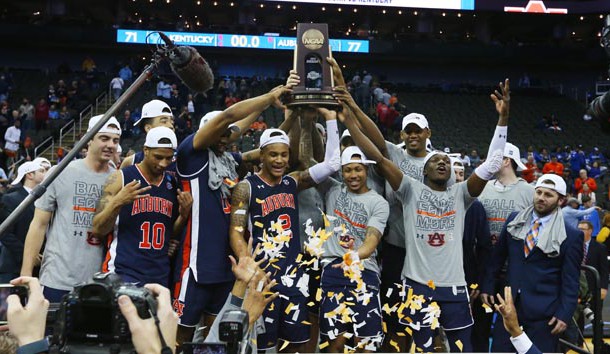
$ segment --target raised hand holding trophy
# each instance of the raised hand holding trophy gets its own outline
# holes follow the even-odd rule
[[[328,25],[317,23],[299,23],[297,26],[297,37],[294,55],[294,68],[299,76],[304,79],[299,86],[294,87],[291,100],[286,106],[315,105],[331,108],[340,105],[333,96],[333,81],[332,70],[326,59],[331,56],[330,45],[328,35]]]

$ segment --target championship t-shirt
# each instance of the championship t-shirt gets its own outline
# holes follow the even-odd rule
[[[406,255],[402,274],[402,278],[408,278],[420,283],[425,284],[432,280],[436,286],[459,286],[466,285],[465,276],[463,268],[463,248],[462,243],[465,215],[468,208],[475,199],[469,195],[466,181],[449,186],[446,191],[435,191],[408,176],[404,176],[396,195],[403,205]]]
[[[383,234],[389,214],[388,202],[376,192],[372,190],[362,194],[353,194],[344,184],[330,178],[325,184],[328,189],[326,196],[326,212],[329,217],[330,225],[327,231],[333,234],[324,244],[323,262],[328,263],[337,258],[342,258],[345,253],[350,251],[346,244],[353,240],[353,250],[358,250],[365,240],[367,227],[373,227]],[[370,256],[362,261],[364,268],[379,274],[380,269],[376,259],[377,251],[375,250]]]
[[[45,193],[35,204],[36,208],[53,213],[46,237],[46,244],[42,261],[40,279],[41,285],[60,290],[71,290],[76,286],[90,281],[94,273],[99,272],[102,264],[103,252],[102,240],[93,236],[91,232],[92,222],[96,209],[96,204],[101,197],[106,179],[115,170],[111,168],[106,172],[98,173],[91,170],[85,163],[85,159],[78,159],[71,162],[66,168],[51,184]]]

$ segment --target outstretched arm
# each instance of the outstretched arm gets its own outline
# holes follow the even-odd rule
[[[231,247],[235,255],[239,258],[244,257],[248,255],[248,246],[244,238],[245,231],[247,226],[249,205],[250,201],[250,184],[246,181],[241,181],[235,188],[232,194],[230,224],[229,234]]]
[[[491,98],[495,105],[499,115],[497,125],[489,147],[486,161],[475,169],[474,173],[468,178],[467,183],[468,189],[470,196],[475,197],[479,196],[482,192],[488,180],[492,179],[495,174],[499,171],[502,163],[507,136],[507,128],[510,106],[510,83],[508,78],[504,83],[499,83],[500,93],[497,89],[491,94]]]
[[[389,157],[388,153],[385,138],[375,123],[362,111],[346,88],[347,87],[335,87],[335,92],[334,96],[340,101],[346,103],[353,113],[355,119],[359,127],[363,132],[380,151],[385,157]]]
[[[331,175],[339,170],[340,166],[339,140],[339,136],[336,117],[332,114],[324,115],[326,120],[327,138],[325,156],[323,161],[309,168],[308,170],[291,174],[297,182],[298,188],[300,190],[304,190],[322,182]]]
[[[356,144],[368,158],[376,162],[376,166],[389,183],[394,191],[398,190],[403,179],[403,174],[399,168],[382,154],[381,152],[361,130],[357,126],[356,121],[351,111],[347,106],[345,102],[341,101],[343,108],[342,112],[338,116],[340,121],[344,122],[350,133],[352,138]]]
[[[261,112],[272,104],[277,103],[282,95],[291,91],[290,89],[284,86],[278,86],[267,93],[259,96],[242,101],[236,103],[220,113],[210,121],[197,131],[193,140],[193,146],[195,150],[202,150],[217,143],[228,128],[229,125],[245,118],[254,112]]]

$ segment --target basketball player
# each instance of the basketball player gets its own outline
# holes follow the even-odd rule
[[[170,238],[178,238],[191,211],[192,199],[189,193],[183,192],[178,188],[176,179],[165,171],[172,161],[177,144],[175,133],[167,127],[157,127],[149,130],[143,147],[144,159],[140,162],[113,173],[109,178],[104,189],[104,193],[99,202],[93,222],[93,230],[95,234],[105,235],[114,230],[107,240],[108,250],[102,268],[103,272],[113,272],[121,276],[123,281],[140,285],[155,283],[169,287],[170,265],[168,251]]]
[[[153,99],[142,106],[141,118],[134,123],[134,126],[139,126],[146,134],[153,128],[163,126],[161,127],[166,127],[174,131],[174,117],[171,109],[164,101]],[[144,159],[144,151],[138,151],[134,155],[126,157],[121,164],[120,167],[122,169],[140,162]],[[172,163],[170,171],[175,172],[175,163]]]
[[[102,240],[91,232],[92,221],[97,201],[101,196],[105,180],[114,171],[109,165],[120,139],[121,131],[119,122],[112,116],[88,144],[88,152],[85,158],[72,161],[62,173],[51,184],[43,196],[35,202],[36,209],[26,238],[21,272],[21,276],[31,276],[34,267],[37,263],[38,256],[46,235],[46,244],[39,278],[44,287],[44,296],[51,302],[60,302],[63,296],[68,293],[76,286],[90,281],[93,274],[100,271],[103,257]],[[92,129],[103,116],[100,115],[90,118],[88,130]]]
[[[446,332],[452,351],[472,351],[471,338],[471,327],[473,323],[469,302],[463,266],[462,238],[466,211],[475,198],[482,192],[487,182],[500,169],[507,131],[509,93],[507,80],[504,84],[500,83],[502,93],[495,91],[493,98],[498,110],[507,113],[499,116],[497,128],[490,146],[487,161],[479,166],[466,182],[456,184],[448,188],[447,184],[451,176],[451,163],[448,155],[441,152],[433,152],[427,155],[424,161],[424,184],[406,175],[391,161],[383,156],[379,150],[358,128],[350,114],[342,115],[353,139],[366,155],[376,161],[382,174],[386,179],[402,204],[404,218],[405,240],[406,255],[402,272],[403,283],[406,294],[409,288],[417,295],[423,295],[429,305],[430,301],[437,302],[441,310],[440,324]],[[412,323],[403,318],[404,324],[414,327],[413,336],[415,345],[426,352],[431,349],[433,331],[429,322],[424,322],[426,315],[425,311],[416,311],[414,315],[408,316]],[[342,101],[345,110],[347,105]]]
[[[358,147],[352,146],[344,150],[341,157],[343,183],[330,178],[318,187],[326,194],[326,213],[331,221],[327,231],[333,235],[324,242],[322,258],[323,270],[321,278],[322,298],[320,309],[320,331],[324,339],[330,342],[327,351],[331,353],[343,352],[348,339],[344,334],[348,333],[355,337],[355,345],[360,351],[379,347],[383,341],[381,309],[379,297],[380,275],[380,268],[376,258],[377,248],[383,234],[389,213],[389,204],[383,197],[367,186],[367,170],[374,161],[369,161]],[[352,264],[361,263],[364,267],[362,273],[363,289],[343,273],[348,261]],[[354,313],[350,317],[351,323],[343,323],[340,314],[329,319],[326,315],[345,303],[351,303],[348,307]]]
[[[260,139],[261,160],[262,164],[260,172],[250,176],[238,184],[233,194],[232,204],[230,232],[231,247],[237,256],[241,257],[247,255],[247,248],[244,236],[247,230],[255,245],[262,243],[264,255],[268,260],[266,269],[272,271],[272,277],[279,283],[275,290],[280,292],[280,297],[264,312],[266,332],[258,336],[257,342],[259,350],[265,350],[273,348],[280,344],[279,352],[303,351],[304,343],[309,342],[309,324],[302,323],[307,320],[307,296],[308,280],[299,266],[297,260],[301,250],[298,220],[298,192],[323,181],[339,169],[339,139],[336,119],[331,115],[325,116],[327,127],[327,140],[324,160],[305,171],[299,171],[285,175],[288,166],[290,141],[286,133],[278,129],[266,129]]]
[[[222,307],[232,287],[234,280],[228,256],[230,252],[229,243],[229,219],[231,208],[229,201],[232,189],[238,179],[237,168],[239,156],[235,156],[226,151],[229,141],[248,129],[240,127],[250,115],[259,113],[271,105],[279,101],[279,96],[291,91],[282,85],[260,96],[238,102],[223,111],[212,112],[203,117],[198,131],[188,137],[179,145],[177,155],[177,169],[179,180],[183,190],[193,195],[193,210],[183,233],[181,246],[178,255],[174,277],[176,281],[173,291],[173,305],[180,318],[177,340],[179,345],[192,339],[195,327],[204,315],[204,326],[210,328],[216,316]]]

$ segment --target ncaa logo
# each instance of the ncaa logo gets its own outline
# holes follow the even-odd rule
[[[428,243],[430,246],[437,247],[443,246],[445,243],[445,234],[435,233],[433,234],[429,234],[428,237]]]

